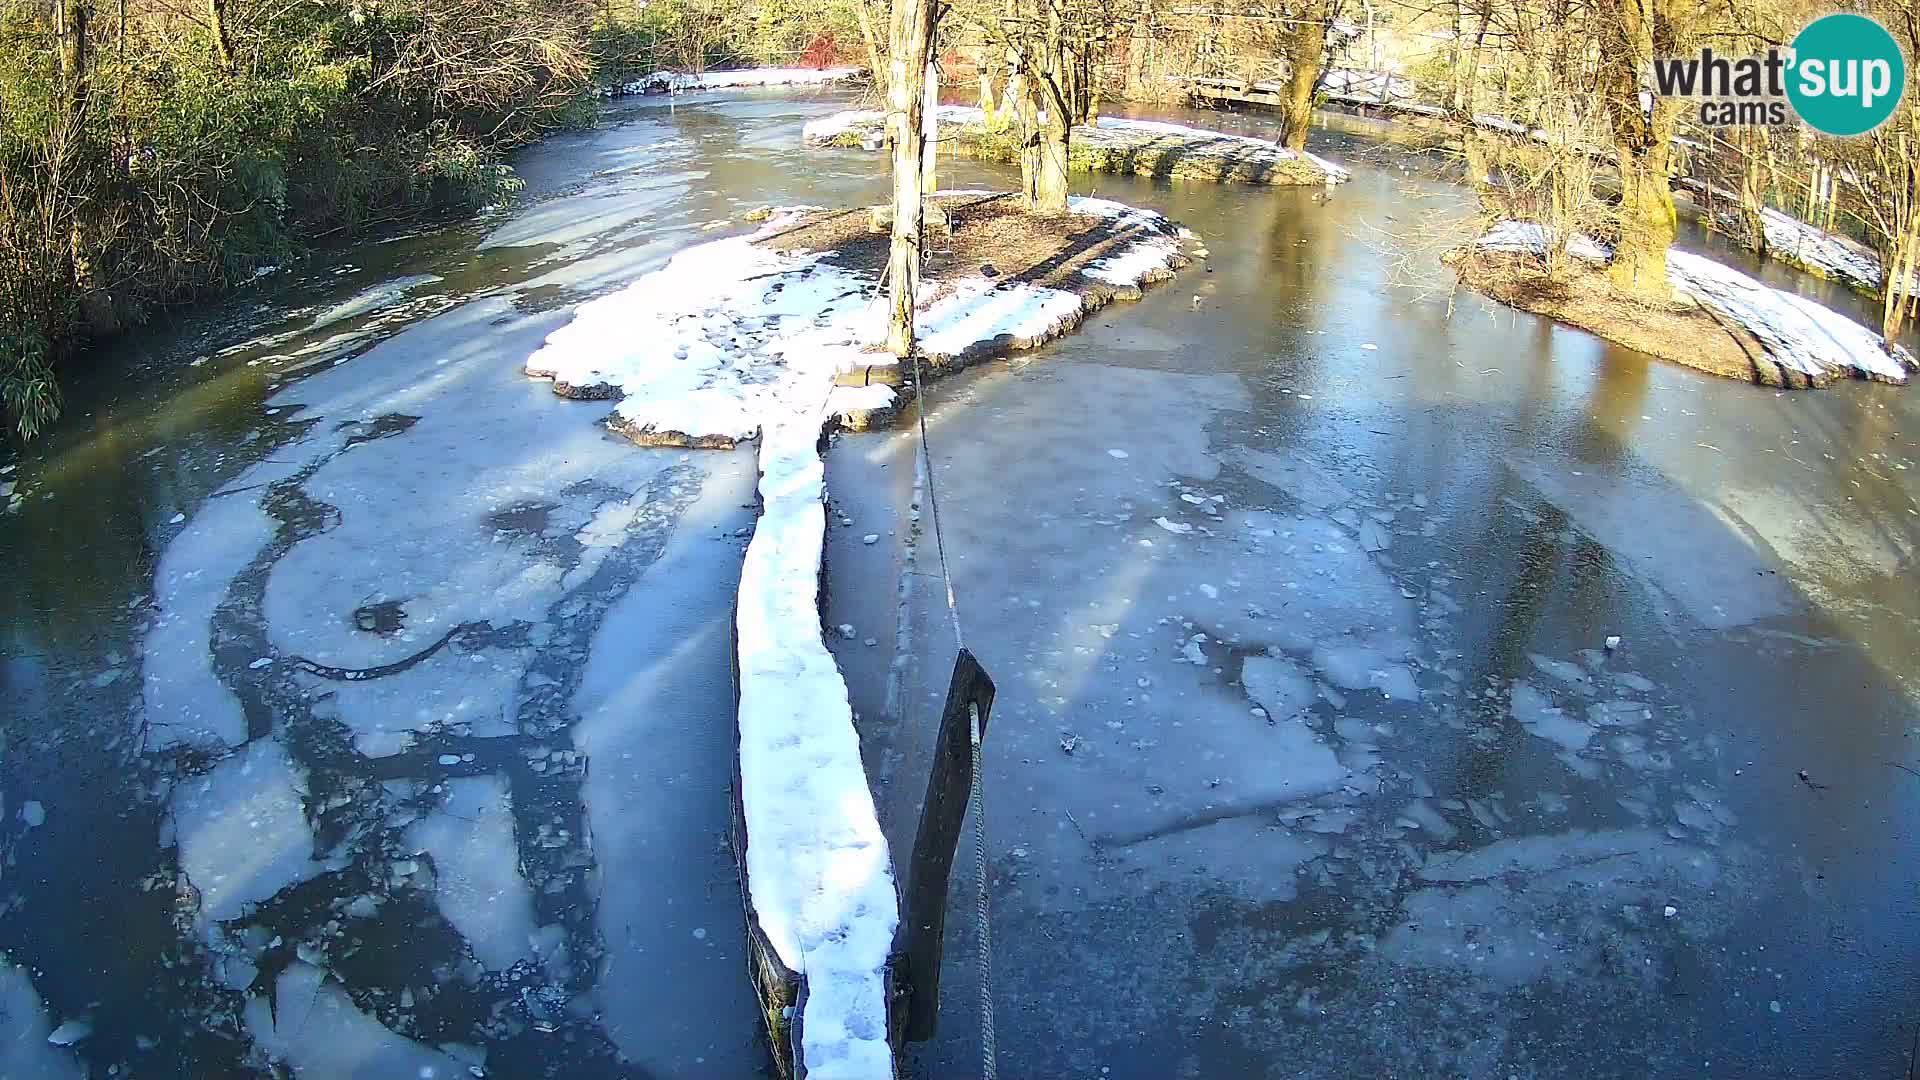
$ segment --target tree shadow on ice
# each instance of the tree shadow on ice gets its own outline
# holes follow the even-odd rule
[[[1836,829],[1874,832],[1880,810],[1768,805],[1814,795],[1783,767],[1743,790],[1732,772],[1755,751],[1735,744],[1758,717],[1771,717],[1840,784],[1910,802],[1898,772],[1870,759],[1898,747],[1884,711],[1899,690],[1852,646],[1818,647],[1802,658],[1834,673],[1816,688],[1761,635],[1734,649],[1698,643],[1789,623],[1811,638],[1847,637],[1770,557],[1676,485],[1603,461],[1590,482],[1524,460],[1434,479],[1421,504],[1396,496],[1376,462],[1353,461],[1303,428],[1274,448],[1224,456],[1162,401],[1226,416],[1244,404],[1215,379],[1041,364],[964,381],[932,415],[934,467],[968,640],[1001,684],[987,755],[1001,1020],[1027,1071],[1064,1071],[1125,1058],[1124,1073],[1158,1074],[1197,1060],[1203,1070],[1277,1058],[1417,1069],[1500,1064],[1551,1051],[1641,1068],[1714,1031],[1715,1064],[1791,1052],[1774,1028],[1728,1006],[1736,980],[1719,955],[1751,932],[1788,954],[1780,929],[1807,918],[1787,851]],[[917,798],[950,641],[936,596],[921,602],[913,633],[922,690],[871,757],[888,758],[883,782]],[[1375,1016],[1385,999],[1406,993],[1451,1003],[1452,1019],[1403,1012],[1368,1034],[1328,1015]],[[1603,383],[1576,442],[1604,445],[1633,384]],[[969,881],[956,883],[949,1002],[965,1000]],[[1853,680],[1852,700],[1878,702],[1814,740],[1793,718],[1832,715],[1824,694]],[[1490,967],[1475,970],[1464,939],[1424,927],[1449,913],[1481,930]],[[1487,1059],[1456,1025],[1520,1014]],[[1633,1032],[1607,1046],[1575,1019],[1602,1002]],[[1399,668],[1413,676],[1419,700],[1401,700],[1369,679]],[[1438,409],[1454,432],[1486,430],[1486,410]],[[1394,515],[1381,548],[1355,557],[1375,513]],[[1228,1007],[1253,1010],[1223,1041],[1206,1017]],[[1682,984],[1717,1003],[1677,1014],[1666,997]],[[1251,657],[1280,665],[1259,699],[1246,673]],[[1040,441],[968,439],[973,430],[1045,430]],[[1872,1020],[1827,1035],[1825,1049],[1872,1038]],[[1215,948],[1168,943],[1198,926],[1203,919]],[[1670,574],[1672,549],[1716,565]],[[887,823],[898,853],[911,837],[897,808]],[[1291,1011],[1306,984],[1330,1007]],[[1270,720],[1304,725],[1311,738],[1290,742]],[[1356,673],[1334,648],[1369,650]],[[1630,644],[1611,655],[1599,639],[1615,632]],[[1159,1032],[1149,1047],[1120,1032]],[[932,1056],[967,1060],[954,1042]],[[1516,683],[1539,698],[1516,708]]]

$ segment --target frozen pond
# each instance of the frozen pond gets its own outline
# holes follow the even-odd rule
[[[935,387],[928,436],[966,640],[999,682],[987,748],[1000,1068],[1012,1076],[1905,1075],[1920,1014],[1920,694],[1916,694],[1919,401],[1907,390],[1849,382],[1824,395],[1784,395],[1693,374],[1478,300],[1400,284],[1410,223],[1459,201],[1415,160],[1329,141],[1356,180],[1328,195],[1098,179],[1098,194],[1159,207],[1202,234],[1211,263],[1042,352]],[[867,736],[894,845],[906,844],[953,647],[920,477],[919,520],[899,519],[905,600],[865,614],[910,660]],[[933,1073],[974,1068],[977,988],[964,938],[945,978],[948,1024],[923,1059]],[[912,440],[900,435],[841,467],[914,471]],[[1872,317],[1853,297],[1772,269],[1766,275]],[[948,926],[970,927],[973,881],[961,880]]]
[[[1896,1074],[1907,1067],[1920,991],[1919,765],[1913,395],[1850,383],[1820,395],[1778,395],[1651,363],[1530,317],[1397,284],[1407,222],[1465,201],[1420,158],[1335,138],[1315,147],[1356,172],[1332,194],[1100,178],[1090,191],[1163,211],[1201,233],[1213,258],[1046,350],[936,385],[930,436],[967,636],[1001,684],[989,749],[1001,1064],[1008,1075]],[[640,450],[597,427],[606,405],[560,400],[520,364],[570,312],[766,203],[877,201],[883,158],[800,148],[803,122],[847,106],[844,94],[742,93],[618,105],[600,130],[554,138],[523,156],[528,195],[509,213],[348,250],[105,355],[65,429],[0,475],[25,497],[0,523],[9,576],[0,659],[3,1012],[7,1075],[264,1075],[276,1060],[303,1077],[753,1075],[769,1068],[744,970],[738,883],[724,840],[732,765],[727,623],[754,498],[752,452]],[[831,602],[837,636],[890,838],[903,851],[951,648],[905,433],[844,436],[829,456]],[[923,1057],[936,1073],[972,1067],[970,942],[954,941],[942,1038]],[[944,182],[1008,187],[1004,170],[963,162]]]

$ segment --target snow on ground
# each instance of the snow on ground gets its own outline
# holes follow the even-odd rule
[[[618,91],[627,94],[670,92],[674,93],[729,88],[787,86],[817,86],[849,80],[860,74],[862,69],[855,67],[837,67],[824,69],[794,68],[764,68],[710,71],[699,73],[686,73],[663,70],[622,85]]]
[[[0,1078],[7,1080],[76,1080],[85,1075],[69,1049],[50,1041],[55,1032],[25,970],[0,958]],[[65,1025],[56,1038],[65,1039],[81,1030],[78,1026]]]
[[[1076,137],[1087,138],[1096,146],[1112,143],[1134,144],[1164,137],[1170,137],[1198,144],[1196,149],[1203,154],[1230,153],[1270,156],[1277,161],[1301,156],[1319,166],[1327,175],[1327,183],[1331,185],[1351,179],[1351,175],[1344,167],[1306,151],[1293,151],[1267,140],[1171,123],[1106,116],[1098,117],[1094,129],[1080,128]]]
[[[1884,265],[1878,254],[1862,245],[1845,237],[1834,235],[1770,207],[1762,211],[1762,223],[1770,255],[1785,261],[1806,266],[1820,275],[1872,290],[1881,289],[1885,279]]]
[[[532,893],[515,860],[504,856],[515,850],[508,783],[500,776],[478,776],[446,780],[447,798],[440,810],[410,825],[406,832],[407,843],[429,854],[434,861],[436,898],[439,908],[470,945],[476,958],[489,969],[503,970],[531,956],[535,922]]]
[[[796,219],[789,211],[755,234],[696,245],[616,294],[585,304],[526,361],[527,373],[597,396],[622,395],[611,422],[637,436],[665,433],[727,443],[759,435],[761,514],[741,570],[736,623],[740,697],[738,719],[747,883],[758,921],[784,964],[806,979],[801,1054],[811,1077],[871,1077],[891,1074],[883,971],[898,917],[890,856],[875,811],[844,682],[821,637],[818,597],[825,517],[821,430],[844,409],[891,404],[891,389],[833,387],[835,373],[892,359],[866,350],[883,335],[882,310],[869,277],[822,263],[823,253],[778,253],[753,243]],[[1039,340],[1078,320],[1090,302],[1076,292],[975,276],[941,288],[928,282],[920,320],[923,350],[933,357],[967,355],[986,342]],[[1074,200],[1073,209],[1148,229],[1150,233],[1086,272],[1105,284],[1130,287],[1168,271],[1178,257],[1173,227],[1160,216],[1103,200]]]
[[[689,248],[619,292],[581,306],[570,323],[553,332],[525,364],[527,372],[565,387],[606,389],[619,395],[618,424],[633,434],[678,434],[694,439],[741,440],[754,437],[764,416],[784,414],[800,388],[830,381],[835,373],[877,361],[863,352],[863,342],[874,336],[880,309],[871,300],[872,283],[848,271],[820,264],[822,253],[781,254],[752,242],[795,220],[786,213],[752,236],[733,237]]]
[[[294,962],[279,977],[273,1002],[261,995],[248,998],[244,1017],[257,1045],[274,1058],[290,1065],[294,1075],[305,1080],[453,1080],[481,1073],[470,1072],[467,1063],[392,1032],[355,1006],[342,984],[321,969],[304,962]]]
[[[1765,207],[1761,215],[1768,257],[1809,270],[1819,276],[1861,289],[1879,291],[1886,277],[1883,261],[1875,251],[1847,237],[1833,234],[1772,207]],[[1741,198],[1737,192],[1715,187],[1712,194],[1729,206],[1737,206]],[[1738,211],[1722,207],[1716,215],[1731,226],[1737,223]],[[1688,179],[1680,182],[1697,195],[1705,193],[1708,187],[1700,181]],[[1916,278],[1916,287],[1920,287],[1920,278]]]
[[[1183,159],[1230,158],[1253,165],[1287,163],[1303,157],[1324,171],[1328,185],[1350,180],[1350,172],[1335,163],[1307,152],[1295,152],[1270,140],[1170,123],[1101,115],[1093,125],[1076,126],[1071,134],[1075,144],[1102,150],[1170,150],[1169,141],[1179,144]],[[825,143],[851,131],[877,131],[885,125],[885,113],[873,110],[849,110],[810,121],[803,127],[803,141],[809,144]],[[985,113],[977,107],[944,105],[935,110],[938,124],[949,127],[984,126]]]
[[[898,918],[891,863],[864,772],[844,681],[821,639],[818,596],[824,528],[824,463],[816,449],[828,397],[822,386],[813,410],[768,426],[760,451],[762,514],[743,564],[737,616],[741,793],[747,826],[746,871],[760,925],[786,965],[806,978],[802,1055],[809,1076],[877,1077],[891,1075],[883,970]]]
[[[1772,360],[1798,373],[1821,378],[1844,373],[1904,384],[1909,371],[1920,366],[1907,350],[1895,344],[1890,351],[1875,332],[1815,302],[1771,286],[1697,254],[1674,249],[1668,251],[1668,278],[1675,291],[1733,320],[1761,342]],[[1478,245],[1489,250],[1538,253],[1546,250],[1547,230],[1535,222],[1503,221],[1479,238]],[[1569,250],[1578,257],[1601,263],[1612,257],[1602,243],[1581,235],[1569,243]]]
[[[1770,286],[1699,255],[1673,249],[1668,256],[1668,277],[1677,289],[1738,322],[1762,342],[1773,359],[1797,371],[1817,376],[1850,371],[1862,376],[1904,384],[1909,369],[1917,366],[1913,357],[1896,344],[1890,353],[1877,333],[1813,301]]]

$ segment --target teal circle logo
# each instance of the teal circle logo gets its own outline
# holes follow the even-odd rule
[[[1811,22],[1792,42],[1793,54],[1787,79],[1787,95],[1798,116],[1817,131],[1834,136],[1853,136],[1872,131],[1892,116],[1906,88],[1907,66],[1900,48],[1889,32],[1874,19],[1854,14],[1832,14]]]

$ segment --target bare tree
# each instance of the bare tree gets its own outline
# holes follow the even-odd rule
[[[1666,280],[1666,255],[1677,234],[1677,221],[1670,183],[1674,131],[1682,100],[1648,93],[1642,88],[1642,73],[1650,71],[1653,57],[1680,56],[1693,45],[1700,14],[1699,0],[1596,0],[1602,95],[1610,125],[1621,192],[1611,277],[1615,287],[1628,294],[1664,300],[1670,293]]]
[[[920,267],[920,249],[924,223],[926,164],[924,158],[927,76],[939,12],[934,0],[893,0],[890,28],[889,70],[887,79],[893,179],[892,227],[888,269],[890,311],[886,347],[897,356],[909,356],[914,344],[914,310]]]
[[[1303,151],[1312,118],[1313,98],[1319,83],[1326,53],[1328,34],[1336,12],[1336,0],[1298,0],[1286,10],[1287,27],[1283,40],[1288,69],[1285,97],[1282,108],[1282,139],[1288,149]]]

